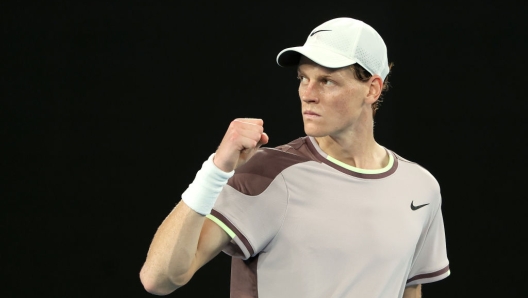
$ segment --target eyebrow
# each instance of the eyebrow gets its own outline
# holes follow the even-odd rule
[[[322,74],[317,75],[317,79],[330,79],[334,80],[336,78],[333,75],[335,71],[335,70],[328,73]],[[304,71],[303,73],[298,67],[297,69],[297,75],[304,75]]]
[[[339,70],[339,68],[333,69],[327,68],[323,68],[325,69],[325,73],[324,76],[329,76],[333,74],[337,71]],[[304,73],[300,70],[300,66],[298,66],[297,69],[297,73]]]

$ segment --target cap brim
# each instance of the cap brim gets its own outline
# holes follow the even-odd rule
[[[339,54],[337,54],[322,47],[308,46],[303,46],[301,47],[294,47],[285,49],[280,52],[277,57],[277,62],[279,66],[287,67],[292,66],[297,66],[300,60],[301,55],[305,56],[316,63],[325,67],[330,68],[338,68],[347,66],[356,63],[357,61],[350,59]]]

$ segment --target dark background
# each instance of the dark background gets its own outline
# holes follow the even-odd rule
[[[272,147],[304,135],[294,70],[277,67],[274,57],[284,48],[303,44],[310,31],[321,23],[334,17],[349,16],[368,22],[384,37],[394,69],[390,78],[392,86],[376,116],[375,137],[379,143],[430,170],[442,187],[444,218],[452,276],[423,287],[424,297],[527,297],[525,170],[527,166],[525,145],[527,101],[525,97],[528,5],[522,1],[401,2],[336,1],[283,3],[261,2],[242,3],[193,1],[63,2],[0,4],[2,29],[1,84],[1,197],[2,297],[154,297],[143,290],[138,275],[156,228],[175,205],[205,159],[215,150],[231,120],[238,117],[262,117]],[[223,253],[198,272],[189,284],[170,295],[174,297],[229,297],[229,258]]]

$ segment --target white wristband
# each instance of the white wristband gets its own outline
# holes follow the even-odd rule
[[[193,210],[202,215],[210,214],[213,207],[219,194],[228,181],[228,179],[234,175],[234,171],[227,173],[219,169],[213,162],[215,152],[209,156],[209,158],[202,164],[202,168],[197,173],[194,180],[184,192],[182,196],[183,201]]]

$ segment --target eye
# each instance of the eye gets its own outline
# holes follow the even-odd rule
[[[301,75],[298,75],[297,78],[301,83],[303,83],[307,81],[307,78]]]
[[[333,85],[334,83],[333,81],[326,79],[322,79],[322,83],[325,85]]]

